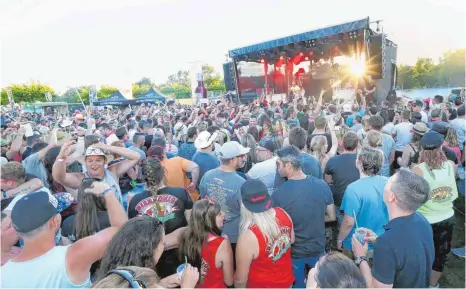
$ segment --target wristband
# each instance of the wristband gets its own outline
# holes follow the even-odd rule
[[[105,197],[108,192],[112,191],[112,189],[110,188],[105,189],[102,193],[102,197],[103,195]]]
[[[3,191],[2,189],[2,197],[5,199],[7,199],[7,195],[6,191]]]

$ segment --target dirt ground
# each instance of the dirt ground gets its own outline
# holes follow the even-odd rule
[[[439,282],[441,288],[465,288],[465,260],[458,257],[451,253],[448,256],[445,268],[441,278]],[[456,224],[453,233],[452,248],[464,247],[465,243],[465,218],[464,214],[465,210],[465,197],[460,197],[455,202],[455,207],[459,210],[455,210],[456,220]]]

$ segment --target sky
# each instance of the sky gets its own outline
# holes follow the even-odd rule
[[[383,29],[398,46],[398,63],[414,64],[419,56],[437,59],[448,49],[466,48],[466,5],[464,0],[338,0],[328,1],[302,0],[91,0],[0,0],[0,86],[37,80],[53,87],[56,92],[64,92],[68,86],[103,84],[123,86],[147,76],[157,83],[165,82],[167,76],[181,69],[188,69],[197,61],[213,65],[220,73],[228,50],[298,33],[368,17],[372,20],[382,20]]]

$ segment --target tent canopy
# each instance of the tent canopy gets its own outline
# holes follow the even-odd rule
[[[229,51],[229,56],[233,58],[234,57],[263,50],[266,50],[302,41],[306,41],[314,39],[324,38],[333,35],[341,33],[349,32],[361,29],[369,28],[369,18],[363,18],[365,19],[358,20],[337,25],[323,28],[307,32],[289,36],[265,42],[244,47],[235,49]]]
[[[93,105],[96,106],[115,105],[125,105],[132,104],[132,100],[129,100],[124,97],[121,93],[120,91],[117,91],[110,96],[110,97],[97,101],[93,102]]]
[[[162,94],[158,92],[151,87],[149,90],[140,97],[133,100],[135,104],[144,103],[153,103],[160,102],[165,103],[166,101],[166,97]]]

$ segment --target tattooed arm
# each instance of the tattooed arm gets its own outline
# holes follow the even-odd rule
[[[43,182],[38,178],[34,178],[18,186],[17,188],[6,191],[6,194],[7,198],[12,198],[22,194],[27,194],[35,191],[42,187],[43,187]],[[2,193],[1,199],[4,200],[3,195]]]

